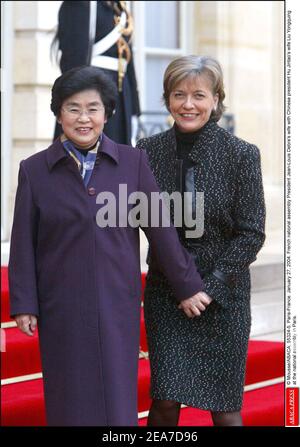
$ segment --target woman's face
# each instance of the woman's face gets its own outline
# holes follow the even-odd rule
[[[173,91],[171,91],[169,99],[169,109],[180,131],[188,133],[189,132],[195,132],[206,124],[210,117],[212,110],[218,105],[218,95],[213,95],[211,84],[211,81],[204,75],[198,75],[198,76],[187,78],[177,84]]]
[[[78,148],[86,149],[94,145],[99,137],[107,120],[103,103],[99,94],[96,90],[85,90],[71,96],[64,101],[61,108],[61,112],[58,121],[62,126],[65,136],[73,142]]]

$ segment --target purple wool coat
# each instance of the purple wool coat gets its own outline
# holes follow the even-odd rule
[[[16,198],[9,265],[9,281],[12,316],[19,314],[33,314],[38,316],[38,324],[44,383],[47,423],[52,426],[137,426],[137,387],[141,294],[141,282],[139,240],[139,229],[130,227],[100,228],[96,221],[96,214],[100,207],[96,202],[97,193],[104,191],[112,192],[118,199],[119,184],[127,184],[128,194],[134,191],[142,191],[149,197],[151,192],[159,190],[148,163],[145,152],[128,146],[117,144],[104,135],[100,153],[87,188],[84,184],[74,160],[66,153],[59,139],[47,149],[33,155],[20,163],[19,180]],[[171,284],[178,301],[191,296],[204,288],[191,256],[181,245],[174,227],[149,228],[143,228],[161,268]]]

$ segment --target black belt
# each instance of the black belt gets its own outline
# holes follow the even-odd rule
[[[212,274],[218,279],[230,287],[234,287],[236,283],[236,276],[235,274],[225,273],[219,270],[216,269],[212,271]]]
[[[219,281],[223,282],[226,285],[230,287],[234,287],[236,282],[236,276],[235,274],[225,273],[217,269],[215,269],[211,271],[207,269],[206,270],[204,269],[198,268],[198,271],[203,279],[206,275],[211,274],[216,277]]]

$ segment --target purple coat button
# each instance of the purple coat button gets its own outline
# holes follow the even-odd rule
[[[91,197],[92,196],[96,194],[96,191],[94,187],[90,187],[89,189],[88,187],[88,193]]]

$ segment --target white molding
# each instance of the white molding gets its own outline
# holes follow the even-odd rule
[[[162,48],[150,47],[145,47],[145,55],[149,56],[166,57],[173,56],[175,59],[175,57],[182,56],[184,53],[182,49],[181,48],[175,49]]]
[[[284,383],[284,376],[283,376],[281,377],[280,377],[252,384],[246,385],[244,388],[244,392],[247,392],[263,388],[281,383]]]
[[[1,323],[1,329],[8,329],[15,328],[17,327],[17,323],[14,321],[10,321],[12,322],[5,322]]]
[[[149,360],[149,353],[141,350],[139,352],[139,359],[144,359]]]
[[[149,410],[143,412],[139,412],[138,415],[138,419],[142,419],[147,417],[149,413]]]
[[[1,380],[1,386],[6,385],[14,384],[28,381],[35,380],[43,378],[43,376],[41,372],[39,373],[15,377],[4,379]]]
[[[180,21],[179,25],[180,41],[180,45],[181,55],[191,54],[192,50],[191,37],[194,36],[193,29],[191,33],[191,25],[193,22],[193,18],[192,14],[194,7],[195,2],[179,1],[179,13]]]

